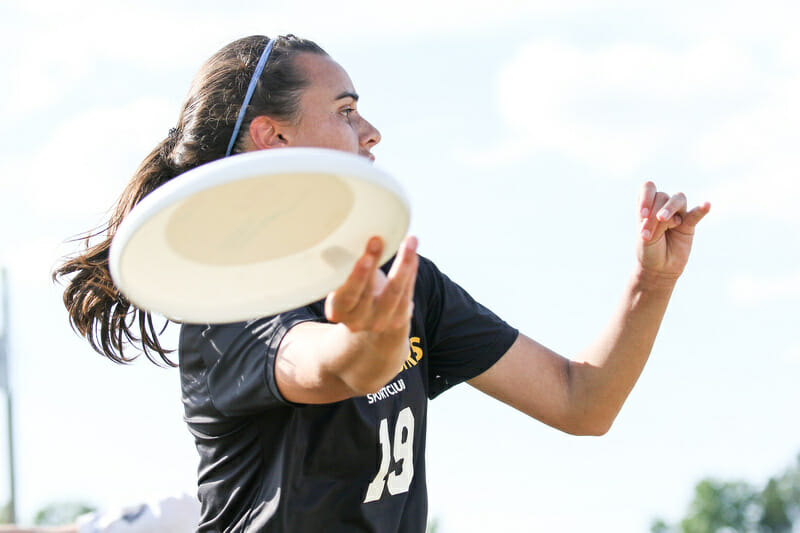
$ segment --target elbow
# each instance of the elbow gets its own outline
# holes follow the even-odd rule
[[[600,437],[606,435],[612,426],[612,422],[607,424],[595,424],[586,426],[579,435],[584,436],[589,436]]]
[[[568,424],[561,428],[566,433],[577,436],[591,436],[598,437],[606,435],[610,430],[614,421],[614,417],[596,416],[592,416],[587,414],[578,418],[574,419]]]
[[[610,429],[610,425],[606,426],[595,425],[591,426],[586,426],[563,428],[563,431],[571,435],[576,436],[602,437],[607,434]]]

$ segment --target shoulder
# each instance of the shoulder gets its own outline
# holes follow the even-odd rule
[[[241,342],[245,339],[266,341],[276,335],[280,335],[297,323],[312,320],[319,320],[324,319],[324,299],[308,305],[279,314],[235,323],[215,324],[182,324],[181,329],[179,343],[180,350],[204,348],[220,352]]]
[[[430,274],[436,273],[441,274],[438,268],[431,259],[421,255],[418,255],[419,261],[419,271]]]
[[[227,324],[182,324],[180,329],[179,342],[179,354],[184,357],[190,354],[201,355],[206,352],[216,352],[220,354],[227,349],[230,345],[235,343],[236,338],[240,337],[248,331],[249,322],[239,322]]]

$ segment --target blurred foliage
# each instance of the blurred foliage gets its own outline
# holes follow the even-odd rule
[[[59,526],[73,524],[78,517],[84,514],[95,511],[95,507],[82,502],[60,502],[50,504],[37,512],[34,519],[34,524],[38,526]]]
[[[770,479],[760,491],[751,485],[741,481],[725,481],[710,479],[704,479],[696,485],[694,497],[685,516],[679,524],[671,525],[659,518],[653,521],[650,531],[656,533],[791,533],[795,524],[800,525],[800,455],[796,462],[783,473]]]
[[[14,522],[12,515],[11,508],[11,502],[9,501],[0,506],[0,524],[6,524]]]
[[[667,523],[661,519],[657,519],[652,522],[651,528],[651,533],[669,533],[670,529]]]
[[[771,478],[760,496],[760,503],[762,511],[758,524],[760,530],[772,533],[783,532],[790,532],[792,529],[792,521],[789,515],[791,503],[785,496],[786,494],[782,491],[778,480]]]
[[[694,499],[690,506],[688,514],[681,522],[681,532],[686,533],[710,533],[728,529],[739,532],[753,531],[752,526],[753,519],[757,514],[758,492],[745,482],[722,482],[714,480],[703,480],[696,486]]]
[[[428,521],[426,532],[427,533],[437,533],[439,529],[439,521],[437,517],[435,517]]]

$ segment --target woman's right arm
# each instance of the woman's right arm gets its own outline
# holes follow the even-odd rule
[[[388,276],[380,270],[379,259],[383,250],[381,238],[373,237],[368,243],[364,253],[343,285],[328,295],[325,304],[325,313],[329,323],[304,322],[289,330],[281,343],[277,355],[275,370],[277,385],[286,400],[297,403],[329,403],[377,391],[400,371],[408,355],[408,339],[418,263],[416,237],[407,237],[401,245]]]

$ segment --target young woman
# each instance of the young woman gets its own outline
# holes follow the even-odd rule
[[[427,400],[463,381],[549,425],[573,434],[606,433],[645,364],[672,290],[688,259],[695,226],[711,208],[708,203],[688,211],[684,195],[668,196],[646,182],[640,193],[640,236],[636,248],[638,260],[616,316],[598,341],[572,362],[523,335],[482,306],[416,252],[416,238],[406,238],[390,265],[378,265],[383,244],[377,237],[370,240],[346,282],[322,301],[278,315],[236,324],[182,324],[178,354],[186,419],[200,455],[198,494],[202,504],[200,531],[332,531],[424,532],[427,508],[424,456]],[[68,280],[64,296],[72,324],[97,350],[118,363],[131,360],[122,352],[128,342],[138,343],[151,360],[169,363],[148,313],[133,308],[113,286],[107,268],[108,246],[121,220],[139,200],[172,177],[201,164],[236,152],[309,146],[334,148],[372,158],[371,149],[381,140],[378,131],[357,113],[358,96],[346,72],[315,44],[289,35],[273,39],[256,35],[233,42],[214,55],[195,77],[178,122],[164,141],[146,158],[122,195],[100,243],[64,263],[55,275]]]

